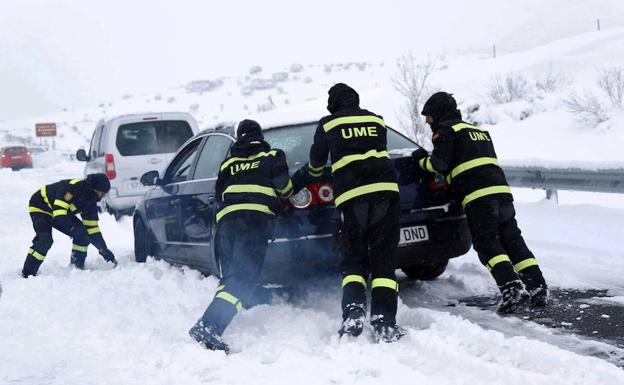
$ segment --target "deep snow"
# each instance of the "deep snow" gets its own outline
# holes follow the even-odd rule
[[[337,337],[340,292],[338,276],[301,283],[305,296],[293,304],[278,299],[273,305],[262,305],[239,314],[224,336],[238,354],[229,355],[202,350],[186,333],[212,298],[218,281],[185,268],[180,269],[152,259],[142,266],[133,262],[131,223],[129,217],[117,222],[105,213],[101,221],[102,232],[121,264],[114,270],[90,248],[86,272],[68,268],[70,240],[56,232],[55,243],[36,278],[25,280],[18,277],[32,233],[26,209],[29,195],[44,183],[81,175],[81,164],[58,157],[51,167],[17,171],[0,170],[0,196],[4,207],[0,224],[0,247],[3,251],[0,278],[4,291],[0,300],[0,384],[167,384],[232,383],[281,384],[298,380],[310,384],[376,384],[381,383],[404,384],[621,384],[624,380],[624,371],[608,362],[588,355],[605,356],[619,348],[570,336],[563,336],[537,325],[466,308],[444,308],[446,302],[472,294],[495,294],[495,285],[473,252],[452,261],[447,272],[437,281],[413,284],[403,280],[398,319],[410,334],[398,343],[375,345],[366,335],[355,341],[340,341]],[[624,295],[620,272],[624,271],[624,247],[621,241],[624,211],[592,205],[556,205],[547,201],[517,204],[519,221],[552,286],[608,289],[615,295]]]

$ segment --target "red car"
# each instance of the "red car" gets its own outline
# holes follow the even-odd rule
[[[10,168],[14,170],[18,170],[24,168],[33,168],[31,153],[25,146],[7,146],[0,149],[0,167],[5,168]]]

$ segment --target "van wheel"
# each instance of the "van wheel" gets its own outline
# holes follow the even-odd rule
[[[425,265],[419,265],[400,268],[406,274],[409,279],[416,280],[432,280],[438,277],[443,274],[446,269],[448,264],[448,259],[435,264]]]
[[[141,218],[138,218],[134,224],[134,239],[135,261],[139,263],[145,263],[150,250],[150,243],[149,234],[146,227]]]

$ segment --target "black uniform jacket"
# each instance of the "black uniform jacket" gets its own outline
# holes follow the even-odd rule
[[[433,139],[434,149],[431,156],[420,160],[420,167],[431,172],[438,172],[444,174],[456,198],[461,201],[464,207],[475,200],[485,197],[494,196],[500,199],[512,199],[511,192],[502,169],[499,167],[497,158],[490,134],[484,129],[465,122],[461,119],[461,115],[457,112],[457,116],[440,122],[433,127],[434,132]]]
[[[29,212],[34,213],[42,213],[50,216],[58,227],[66,231],[71,232],[74,227],[81,225],[85,226],[91,242],[99,251],[107,248],[106,244],[101,234],[98,222],[99,219],[97,203],[100,199],[93,190],[87,187],[84,181],[79,179],[68,179],[44,186],[32,196],[29,207]],[[75,216],[80,215],[81,221]]]
[[[394,197],[398,199],[397,175],[387,153],[387,130],[382,117],[364,109],[354,106],[347,106],[335,113],[324,117],[320,120],[314,136],[314,142],[310,150],[309,174],[313,176],[321,176],[329,155],[331,158],[331,167],[333,178],[335,202],[337,208],[344,204],[375,197]]]
[[[226,215],[233,213],[241,213],[247,211],[252,211],[264,213],[268,215],[275,215],[280,207],[278,197],[287,198],[293,194],[293,185],[289,175],[285,154],[281,149],[271,149],[270,145],[263,141],[254,141],[250,142],[240,141],[232,145],[231,154],[221,165],[216,187],[218,209],[216,217],[217,222]]]

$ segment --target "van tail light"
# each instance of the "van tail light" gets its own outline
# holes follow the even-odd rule
[[[116,178],[116,173],[114,159],[113,154],[106,154],[105,157],[105,173],[107,177],[110,180],[114,180],[112,179]]]
[[[296,194],[289,198],[289,204],[298,209],[304,209],[313,206],[332,204],[334,200],[333,187],[328,184],[320,184],[316,183],[314,184],[310,184],[305,187]]]

